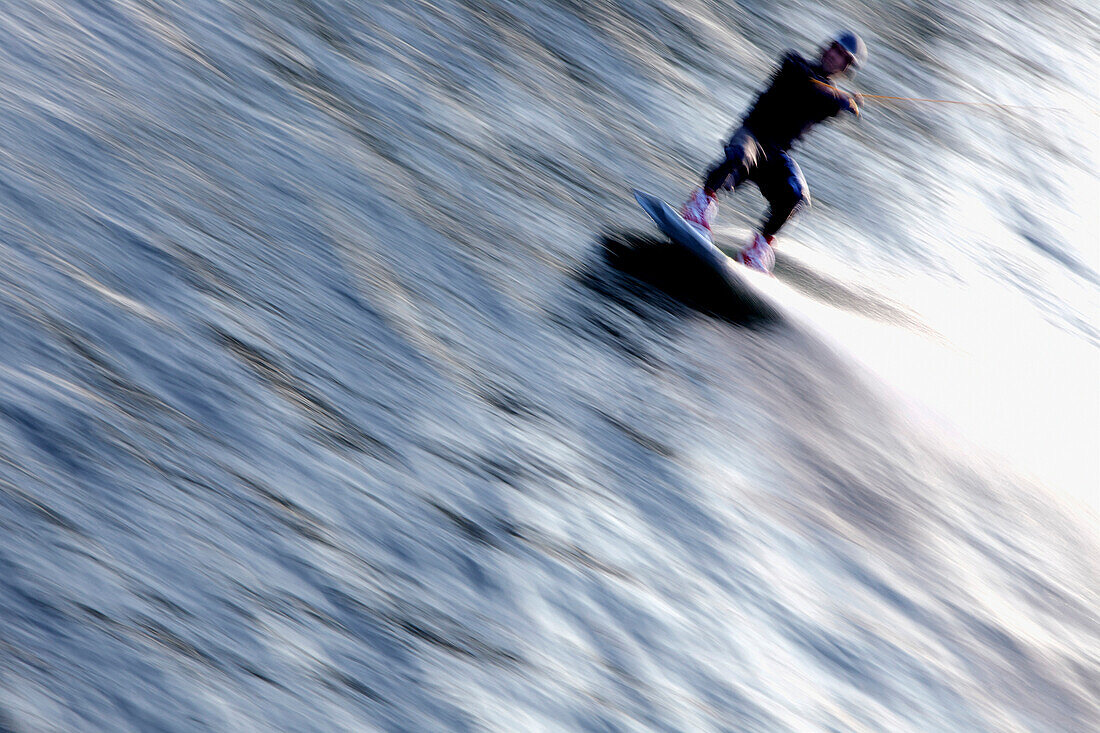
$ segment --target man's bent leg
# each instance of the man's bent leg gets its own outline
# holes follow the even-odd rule
[[[797,164],[786,152],[769,155],[767,164],[754,177],[763,194],[770,204],[770,209],[761,227],[761,234],[767,238],[773,237],[798,209],[810,205],[810,198],[807,184],[801,171]]]
[[[747,178],[761,157],[759,144],[748,130],[741,128],[731,138],[725,147],[725,158],[709,170],[704,179],[703,188],[695,190],[681,209],[681,215],[688,223],[693,225],[705,236],[710,237],[711,223],[716,215],[718,207],[717,191],[721,189],[731,190]]]
[[[745,180],[761,159],[759,145],[751,133],[744,128],[740,128],[730,139],[725,146],[725,158],[708,171],[705,177],[703,187],[707,192],[716,192],[720,189],[732,190]]]

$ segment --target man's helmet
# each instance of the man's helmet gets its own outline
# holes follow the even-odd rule
[[[850,31],[841,31],[834,37],[832,42],[836,44],[849,53],[852,58],[852,68],[857,69],[866,61],[867,55],[866,47],[862,40],[854,33]]]

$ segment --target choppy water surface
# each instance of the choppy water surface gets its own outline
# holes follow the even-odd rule
[[[1093,98],[1099,18],[1090,3],[438,2],[54,2],[7,2],[0,12],[0,320],[0,730],[983,730],[1088,731],[1100,726],[1100,633],[1095,502],[1097,427],[1097,129]],[[799,153],[816,202],[790,229],[775,294],[784,315],[760,321],[658,248],[629,192],[636,185],[675,200],[685,193],[785,47],[808,52],[842,24],[864,31],[873,56],[857,87],[871,93],[1067,107],[1042,113],[911,104],[869,105],[861,125],[843,121],[816,133]],[[755,218],[760,201],[751,194],[723,204],[729,235]],[[1046,474],[1026,464],[1029,452],[1066,471]]]

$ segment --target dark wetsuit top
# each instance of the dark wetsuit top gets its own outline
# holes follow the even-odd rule
[[[743,120],[743,125],[750,130],[762,146],[785,151],[814,125],[850,107],[850,97],[832,87],[820,65],[809,62],[796,52],[789,51],[782,58],[780,67],[774,75],[769,86],[758,98]]]

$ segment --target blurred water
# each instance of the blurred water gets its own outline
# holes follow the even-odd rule
[[[8,2],[0,12],[0,247],[0,730],[1092,730],[1100,726],[1100,632],[1095,504],[1100,233],[1094,88],[1100,21],[1091,3],[481,2],[54,2]],[[863,121],[820,129],[798,153],[816,202],[789,230],[774,296],[786,315],[757,323],[664,258],[629,192],[635,185],[676,200],[690,188],[785,47],[806,52],[843,24],[863,32],[873,55],[857,86],[870,93],[1068,107],[1071,112],[1015,112],[936,105],[869,105]],[[753,194],[722,204],[727,244],[758,212]],[[666,276],[658,287],[603,251],[609,249]],[[1027,445],[1053,460],[1029,465]]]

